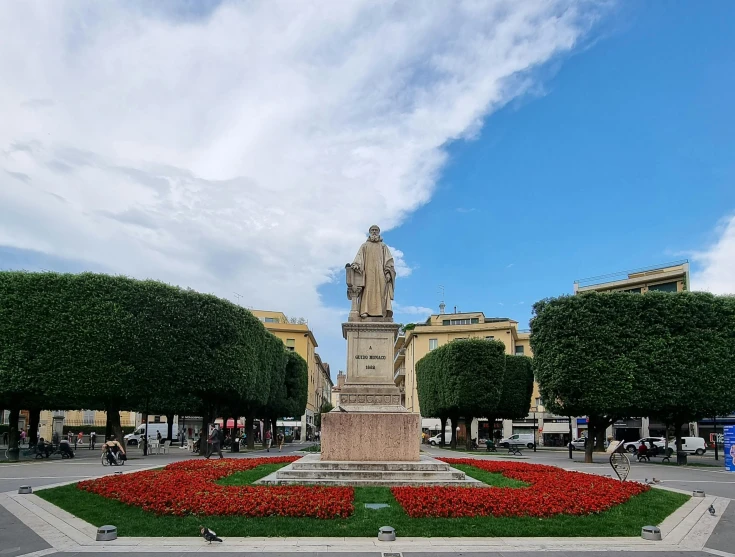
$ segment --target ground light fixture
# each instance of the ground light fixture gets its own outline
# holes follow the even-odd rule
[[[692,494],[693,498],[694,497],[702,498],[705,497],[705,492],[701,490],[694,490]]]
[[[384,526],[379,528],[378,539],[380,541],[395,541],[396,539],[395,528],[388,526]]]
[[[641,537],[644,539],[649,540],[658,541],[662,540],[661,530],[655,526],[645,526],[642,528]]]
[[[27,485],[23,485],[19,487],[18,492],[20,494],[31,494],[33,493],[32,488],[31,486]]]
[[[96,541],[111,541],[117,539],[117,528],[112,525],[105,525],[98,528],[96,537]]]

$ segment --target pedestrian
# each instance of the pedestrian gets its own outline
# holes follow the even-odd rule
[[[74,435],[72,431],[68,431],[67,436],[67,440],[71,446],[72,443],[73,444]]]
[[[93,450],[95,449],[96,437],[96,432],[94,431],[93,430],[90,434],[90,449]]]
[[[272,437],[271,433],[269,428],[268,430],[266,430],[264,438],[267,451],[268,453],[271,445]]]
[[[210,445],[208,453],[205,458],[209,459],[215,451],[218,453],[221,460],[223,456],[221,449],[221,439],[219,431],[215,425],[211,432],[208,440]]]
[[[284,440],[284,436],[283,433],[279,432],[278,432],[277,437],[278,449],[281,453]]]
[[[75,443],[75,450],[77,450],[77,446],[83,443],[83,433],[84,432],[80,431],[77,436]]]
[[[20,433],[20,444],[23,445],[25,444],[26,436],[27,435],[25,430],[23,428]]]
[[[160,431],[161,430],[157,431],[157,436],[156,438],[159,443],[161,442],[162,437]]]
[[[3,445],[8,445],[8,432],[6,431],[4,431],[2,435],[3,443]]]

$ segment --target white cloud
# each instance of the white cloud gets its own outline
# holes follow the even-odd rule
[[[389,246],[388,247],[390,251],[393,256],[396,273],[397,277],[405,277],[409,276],[413,272],[413,268],[408,265],[405,260],[403,251],[393,247]]]
[[[718,294],[735,294],[735,214],[722,221],[717,230],[718,239],[704,251],[693,253],[692,260],[700,269],[692,274],[692,289],[708,291]]]
[[[418,316],[424,318],[428,317],[432,314],[436,312],[430,308],[419,306],[404,306],[398,303],[393,304],[394,313],[397,315],[409,315]]]
[[[241,292],[243,305],[277,309],[308,318],[326,352],[344,350],[338,325],[347,307],[326,308],[316,291],[351,259],[370,225],[377,222],[386,233],[431,197],[449,142],[476,134],[485,116],[533,85],[527,71],[572,48],[596,15],[574,2],[377,2],[354,0],[347,2],[227,2],[203,18],[145,10],[135,3],[21,2],[4,4],[0,27],[4,54],[0,59],[0,228],[0,245],[39,251],[137,277],[151,277],[228,297]],[[394,250],[400,277],[412,272],[399,250]]]

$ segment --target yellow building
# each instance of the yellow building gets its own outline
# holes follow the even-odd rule
[[[684,260],[661,265],[635,270],[594,277],[574,281],[574,294],[594,291],[599,292],[614,292],[645,293],[651,291],[676,292],[689,290],[689,262]]]
[[[320,409],[324,403],[331,403],[331,395],[333,384],[331,377],[329,364],[321,361],[319,354],[315,354],[318,373],[317,384],[315,390],[316,408]]]
[[[508,318],[488,318],[481,312],[442,314],[431,315],[426,322],[418,324],[413,328],[398,336],[395,342],[394,377],[395,384],[401,389],[403,403],[409,411],[421,413],[416,381],[415,364],[430,351],[453,340],[474,338],[503,341],[507,354],[532,356],[529,331],[518,329],[518,322]],[[503,424],[503,435],[507,436],[513,433],[530,433],[543,415],[539,415],[532,418],[514,421],[506,420]],[[473,423],[472,428],[473,437],[483,439],[489,435],[489,427],[486,420],[482,419]],[[422,424],[425,429],[433,429],[437,427],[437,419],[424,419]],[[535,383],[532,404],[535,408],[538,397],[538,387]],[[565,424],[568,430],[568,419]],[[494,427],[500,427],[499,423]]]
[[[96,428],[97,435],[104,436],[106,424],[106,412],[102,411],[88,410],[71,410],[63,411],[45,410],[41,411],[39,425],[39,436],[48,440],[52,439],[54,418],[56,417],[58,423],[68,428],[72,428],[80,426],[91,427]],[[133,427],[137,425],[136,421],[138,414],[128,411],[121,411],[120,415],[121,427]],[[58,419],[63,416],[63,423]]]
[[[305,319],[289,319],[284,313],[275,311],[250,310],[252,314],[260,320],[269,331],[282,340],[288,350],[294,351],[304,358],[308,366],[308,394],[306,412],[298,421],[302,440],[310,439],[314,432],[314,416],[318,412],[324,389],[324,374],[329,372],[329,365],[323,363],[316,352],[317,342]]]
[[[681,292],[689,290],[689,264],[687,259],[631,271],[627,271],[578,280],[574,282],[574,294],[589,292],[623,292],[637,294],[643,294],[654,291],[671,292]],[[665,424],[652,422],[646,417],[620,419],[608,429],[607,436],[618,440],[631,441],[650,436],[661,436],[666,435]],[[690,429],[695,437],[697,424],[691,424]]]

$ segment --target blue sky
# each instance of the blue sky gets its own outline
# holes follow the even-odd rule
[[[735,109],[731,99],[735,86],[735,39],[730,24],[735,18],[735,4],[723,2],[685,3],[630,2],[601,24],[583,49],[554,64],[555,73],[543,81],[543,93],[516,100],[486,119],[478,139],[450,146],[450,159],[431,202],[414,213],[401,227],[384,235],[388,243],[400,245],[414,271],[398,285],[397,299],[402,305],[428,307],[438,312],[439,285],[444,285],[448,310],[481,311],[490,316],[509,316],[526,328],[534,300],[573,292],[573,280],[687,258],[715,240],[715,224],[735,211]],[[341,289],[329,287],[322,290],[328,299],[342,297]]]
[[[307,318],[334,373],[344,365],[345,351],[340,328],[348,310],[343,272],[372,223],[378,223],[400,263],[395,302],[397,322],[418,321],[437,311],[443,284],[447,307],[516,319],[525,329],[535,300],[572,292],[573,280],[685,258],[691,259],[693,288],[735,293],[735,109],[732,104],[735,3],[586,2],[400,3],[355,0],[351,2],[254,2],[160,3],[152,13],[145,3],[90,3],[84,11],[74,3],[17,3],[0,27],[9,55],[0,58],[0,269],[76,271],[89,270],[156,279],[214,293],[253,308],[272,309]]]

